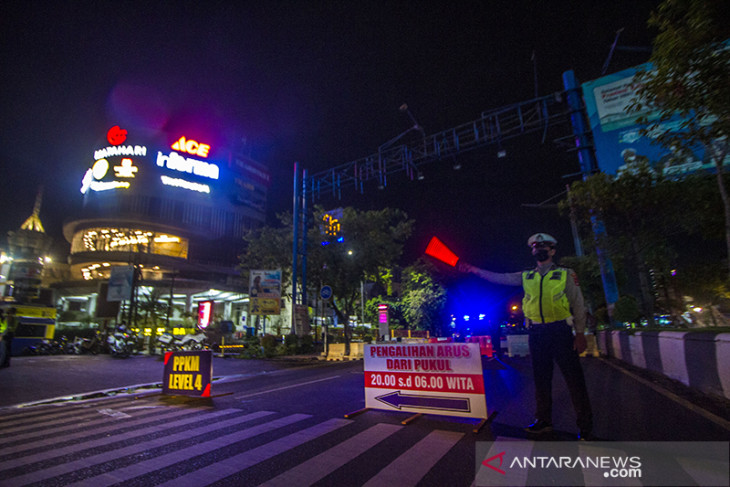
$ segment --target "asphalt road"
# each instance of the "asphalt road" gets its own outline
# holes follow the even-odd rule
[[[395,411],[374,410],[344,418],[364,407],[363,363],[302,360],[251,361],[214,357],[212,399],[164,396],[157,389],[138,386],[160,384],[163,361],[154,357],[138,356],[120,360],[105,356],[14,357],[12,367],[0,371],[0,485],[20,486],[103,485],[145,486],[152,485],[328,485],[349,486],[374,485],[473,486],[478,446],[498,439],[534,444],[521,428],[532,420],[532,382],[528,357],[509,358],[484,362],[485,396],[492,421],[475,433],[473,419],[425,415],[405,425],[403,421],[413,415]],[[596,419],[595,434],[605,441],[726,441],[730,432],[730,422],[649,379],[624,372],[604,359],[586,358],[583,362]],[[541,439],[576,445],[574,419],[563,380],[554,380],[555,433]],[[676,465],[670,465],[685,485],[704,485]]]
[[[0,369],[0,407],[8,406],[31,402],[46,401],[69,396],[80,396],[101,391],[113,391],[131,387],[152,385],[161,383],[163,376],[163,365],[162,356],[136,355],[125,359],[115,358],[105,354],[98,355],[62,355],[13,357],[9,368]],[[241,360],[230,358],[213,357],[214,377],[247,376],[275,371],[285,368],[301,366],[313,362],[309,360]]]

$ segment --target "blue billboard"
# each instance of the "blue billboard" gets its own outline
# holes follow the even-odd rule
[[[666,148],[658,144],[652,134],[644,135],[640,133],[641,125],[636,124],[636,119],[640,116],[646,116],[651,123],[659,118],[659,112],[649,110],[639,113],[629,113],[626,111],[635,97],[638,85],[634,78],[637,73],[651,68],[650,64],[646,63],[582,84],[583,95],[590,126],[593,132],[597,161],[600,171],[615,175],[635,160],[645,157],[656,171],[660,171],[669,176],[679,175],[700,170],[714,170],[714,163],[706,152],[703,147],[699,146],[691,150]],[[668,130],[674,131],[680,129],[683,119],[678,116],[660,123],[654,133],[658,134]],[[723,161],[725,165],[730,164],[730,156]]]

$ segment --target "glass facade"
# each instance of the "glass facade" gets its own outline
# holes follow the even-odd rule
[[[131,228],[97,227],[83,230],[73,235],[71,250],[72,254],[83,252],[130,252],[163,255],[185,259],[188,257],[188,240],[179,236]]]

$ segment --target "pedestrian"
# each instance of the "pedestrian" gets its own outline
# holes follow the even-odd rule
[[[592,412],[579,355],[586,349],[586,340],[584,335],[586,314],[583,296],[575,272],[565,267],[559,266],[553,261],[557,243],[555,238],[545,233],[537,233],[529,238],[527,243],[538,266],[527,271],[508,273],[497,273],[478,268],[461,260],[458,265],[459,271],[473,274],[490,282],[506,285],[522,286],[525,293],[523,300],[523,310],[529,335],[529,348],[531,356],[535,386],[536,404],[535,421],[524,429],[530,434],[542,434],[552,431],[552,381],[554,362],[558,365],[566,381],[577,418],[580,440],[592,439]]]
[[[0,367],[10,367],[10,359],[12,352],[12,341],[17,327],[16,308],[10,307],[4,317],[5,327],[2,339],[2,344],[5,352],[4,355],[4,359],[0,365]]]

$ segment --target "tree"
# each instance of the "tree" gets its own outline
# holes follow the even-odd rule
[[[161,301],[162,290],[158,288],[152,288],[148,293],[144,295],[144,300],[140,301],[137,306],[140,312],[144,312],[144,322],[152,326],[153,330],[156,330],[160,316],[164,316],[167,312],[168,307],[168,303],[162,300]]]
[[[283,213],[276,216],[279,220],[279,226],[275,227],[265,226],[257,229],[244,236],[244,248],[242,253],[239,257],[242,276],[247,278],[251,269],[282,269],[282,289],[288,289],[287,283],[291,283],[292,239],[292,218],[290,213]]]
[[[413,223],[402,210],[388,208],[370,211],[359,211],[353,208],[344,208],[340,223],[342,242],[334,242],[327,245],[321,245],[323,238],[322,230],[318,224],[326,212],[318,207],[315,211],[315,224],[308,230],[308,282],[326,284],[332,287],[334,298],[332,302],[333,309],[344,326],[345,344],[349,347],[349,319],[361,297],[361,281],[367,279],[386,287],[388,283],[381,280],[390,274],[385,271],[395,266],[402,254],[404,244],[411,235]]]
[[[244,236],[243,252],[239,257],[242,278],[248,283],[250,271],[254,269],[281,269],[282,273],[281,290],[283,296],[291,295],[287,291],[291,289],[292,253],[292,217],[288,212],[277,215],[280,226],[276,227],[264,226],[253,231]],[[260,328],[260,321],[261,317],[257,314],[254,326],[257,332]]]
[[[310,296],[318,290],[321,285],[329,285],[333,291],[332,305],[335,312],[345,328],[345,341],[349,344],[349,320],[360,297],[361,281],[365,279],[376,282],[386,287],[388,283],[382,281],[390,275],[386,270],[395,266],[402,254],[404,244],[412,232],[413,223],[402,210],[387,208],[375,211],[361,211],[351,208],[344,208],[340,222],[340,230],[343,241],[322,245],[324,237],[320,223],[327,212],[322,207],[315,207],[312,218],[308,219],[307,237],[307,280]],[[281,224],[280,228],[264,227],[245,237],[244,250],[240,257],[242,270],[245,276],[251,268],[282,268],[282,286],[286,289],[291,287],[292,249],[292,215],[284,213],[278,216]]]
[[[672,236],[685,235],[700,228],[706,202],[698,202],[694,195],[704,193],[703,185],[706,180],[700,176],[679,180],[671,180],[652,170],[645,161],[640,161],[615,177],[604,173],[597,173],[582,181],[576,181],[571,185],[570,200],[561,202],[561,208],[565,211],[573,210],[579,222],[585,229],[585,235],[590,233],[591,218],[598,213],[605,224],[607,231],[599,244],[632,268],[639,281],[639,300],[643,312],[648,321],[652,324],[654,313],[654,293],[652,287],[652,272],[668,271],[671,262],[675,259],[670,240]]]
[[[443,311],[445,306],[447,293],[443,285],[436,280],[434,267],[431,263],[420,260],[406,268],[403,274],[404,278],[403,283],[404,292],[402,299],[404,314],[410,326],[419,329],[428,330],[435,336],[440,336],[444,320]]]
[[[723,164],[730,151],[730,47],[730,6],[726,0],[665,0],[650,17],[649,26],[657,29],[658,33],[653,42],[654,49],[650,59],[651,68],[637,75],[636,81],[640,84],[631,110],[636,113],[646,113],[647,109],[658,115],[657,119],[643,114],[637,120],[646,125],[642,132],[655,138],[657,142],[676,151],[686,151],[700,145],[714,165],[719,193],[723,204],[728,274],[730,278],[730,198],[723,180]],[[681,117],[681,123],[667,123],[676,117]]]

